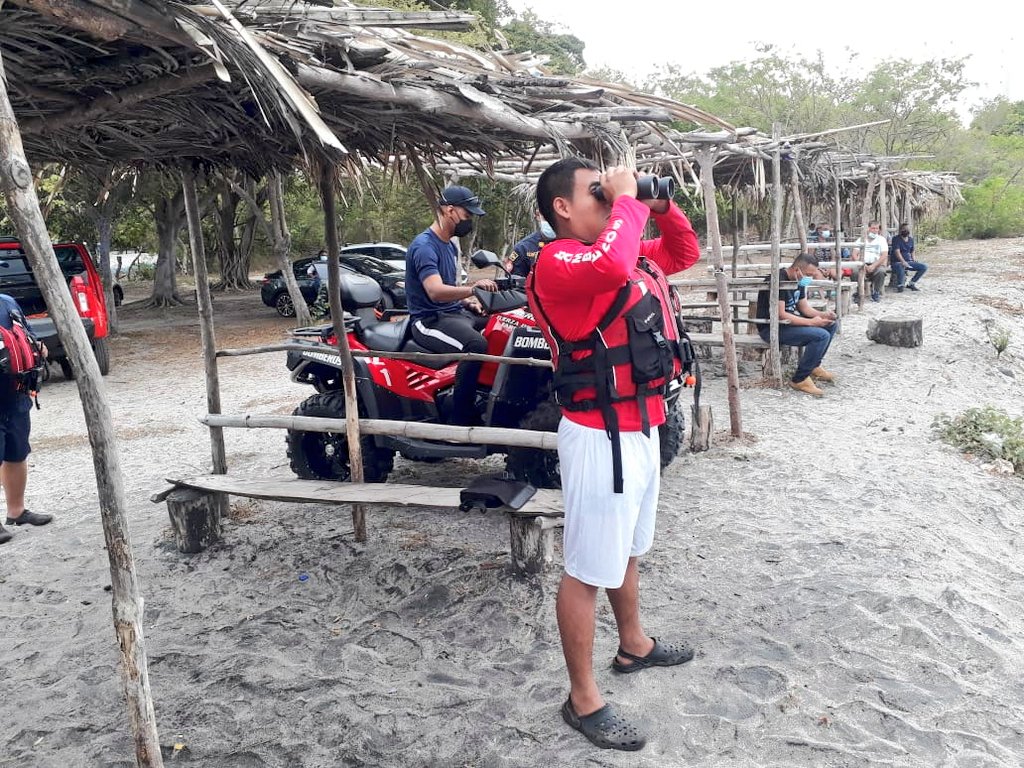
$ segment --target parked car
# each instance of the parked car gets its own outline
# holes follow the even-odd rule
[[[261,286],[261,298],[264,304],[275,308],[282,317],[295,317],[295,309],[280,269],[264,275]],[[327,264],[316,257],[310,257],[294,261],[292,267],[300,292],[309,305],[316,301],[317,293],[314,279],[308,275],[309,265],[314,264],[322,284],[327,285]],[[342,271],[342,292],[363,291],[377,283],[373,279],[343,266]]]
[[[395,270],[404,274],[406,269],[406,257],[407,249],[399,244],[386,242],[378,242],[374,243],[363,243],[346,245],[340,250],[343,257],[347,254],[358,254],[377,258],[391,265]],[[468,279],[468,275],[465,269],[460,268],[460,282],[465,283]]]
[[[405,276],[405,270],[395,270],[391,262],[363,253],[342,251],[340,258],[341,266],[369,277],[379,283],[384,295],[383,301],[385,308],[390,309],[395,308],[406,309]]]
[[[80,243],[57,243],[53,248],[95,355],[101,374],[105,375],[109,372],[110,362],[107,340],[109,330],[107,310],[100,276],[86,246]],[[32,270],[17,238],[0,236],[0,292],[12,296],[23,309],[36,336],[47,345],[50,362],[56,362],[68,380],[73,377],[72,369]]]

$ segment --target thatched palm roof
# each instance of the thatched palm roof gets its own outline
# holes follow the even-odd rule
[[[466,152],[528,155],[539,141],[596,154],[624,155],[639,136],[663,136],[662,122],[683,121],[731,131],[727,122],[696,108],[622,88],[539,74],[539,59],[529,54],[478,51],[444,40],[415,35],[411,29],[466,29],[475,21],[472,15],[448,12],[401,12],[350,5],[269,0],[189,2],[146,0],[9,0],[0,4],[0,38],[13,102],[31,159],[93,165],[100,163],[176,163],[187,157],[254,170],[271,165],[290,166],[303,154],[357,155],[378,159],[410,153]]]

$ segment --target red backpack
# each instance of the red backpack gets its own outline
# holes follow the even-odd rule
[[[10,310],[11,330],[0,325],[0,380],[0,389],[16,392],[23,392],[34,397],[39,385],[40,374],[46,364],[40,343],[29,334],[25,318],[18,313]]]

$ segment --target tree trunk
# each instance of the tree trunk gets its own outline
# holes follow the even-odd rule
[[[270,199],[272,240],[275,257],[282,274],[296,313],[297,328],[311,325],[312,321],[308,306],[300,291],[294,272],[290,257],[291,237],[285,216],[283,188],[280,172],[274,171],[268,181],[268,191]]]
[[[161,198],[156,201],[154,216],[158,240],[158,257],[155,269],[153,290],[148,304],[160,307],[178,305],[184,303],[177,292],[176,281],[178,237],[185,223],[183,202],[181,193],[176,193],[172,199]]]
[[[113,278],[110,263],[110,247],[112,235],[113,222],[109,214],[101,212],[96,221],[96,225],[98,237],[98,266],[103,286],[108,319],[109,331],[111,335],[116,335],[118,331],[118,309],[115,302],[113,290]]]
[[[109,401],[99,367],[57,261],[39,206],[14,113],[6,89],[6,75],[0,54],[0,185],[7,203],[7,208],[75,372],[90,443],[97,485],[100,512],[110,569],[114,629],[121,653],[120,669],[137,765],[141,768],[163,768],[149,679],[143,627],[143,610],[127,521],[127,501]]]
[[[248,290],[253,287],[249,279],[253,238],[255,227],[254,214],[251,210],[243,226],[241,241],[236,240],[237,218],[238,208],[241,198],[237,193],[233,192],[229,181],[225,178],[219,186],[217,212],[218,234],[221,280],[215,287],[219,290]],[[245,179],[245,185],[251,189],[255,185],[252,179]]]
[[[891,318],[870,319],[867,331],[867,337],[875,342],[890,346],[910,348],[920,346],[923,342],[923,323],[922,318],[895,317]]]

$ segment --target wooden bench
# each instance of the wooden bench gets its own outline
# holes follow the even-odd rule
[[[343,505],[378,505],[445,508],[458,511],[461,489],[391,483],[357,483],[287,478],[257,478],[226,475],[198,475],[194,476],[166,478],[171,487],[151,496],[152,502],[166,501],[179,549],[187,553],[198,552],[220,539],[221,521],[226,497],[235,496],[298,503],[313,503]],[[519,510],[495,509],[509,513],[511,562],[517,573],[536,573],[553,560],[553,530],[562,525],[563,503],[561,491],[540,489]]]

